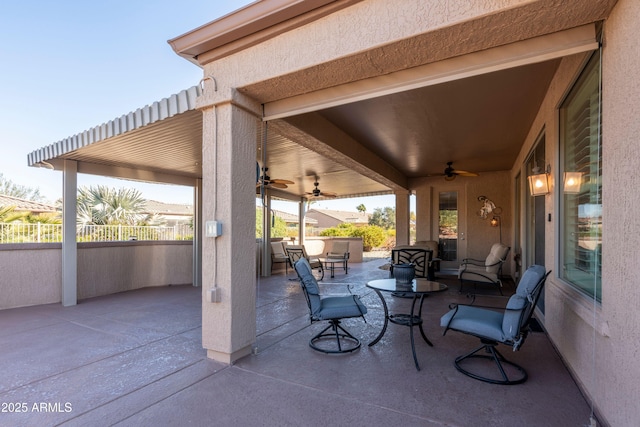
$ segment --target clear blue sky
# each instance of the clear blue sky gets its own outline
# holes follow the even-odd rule
[[[166,41],[250,3],[246,0],[56,0],[4,0],[0,11],[0,100],[0,174],[18,184],[39,189],[50,202],[61,197],[62,172],[27,167],[27,153],[78,133],[197,84],[202,76],[201,69],[175,54]],[[116,187],[133,187],[139,189],[145,198],[174,203],[192,203],[192,189],[184,187],[151,185],[79,174],[78,186],[104,184]],[[394,206],[393,197],[343,201],[321,202],[316,206],[332,209],[353,210],[362,201],[371,213],[375,207]]]

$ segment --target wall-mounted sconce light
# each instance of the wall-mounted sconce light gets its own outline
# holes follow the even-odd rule
[[[545,172],[541,172],[539,167],[535,166],[532,171],[534,173],[528,177],[529,184],[530,190],[530,194],[533,196],[545,195],[549,193],[548,170]]]
[[[565,193],[575,194],[580,192],[582,177],[583,174],[580,172],[565,172],[564,177],[564,184],[563,189]]]
[[[498,216],[493,216],[493,217],[490,221],[490,225],[493,227],[497,227],[499,225],[500,219]]]

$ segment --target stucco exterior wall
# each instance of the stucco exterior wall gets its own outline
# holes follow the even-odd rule
[[[193,247],[191,241],[177,242],[139,242],[95,243],[78,243],[78,298],[83,299],[151,286],[179,285],[192,283],[192,265]],[[0,253],[0,309],[61,302],[61,244],[17,244],[15,245],[1,245]]]
[[[593,400],[597,415],[608,425],[636,425],[640,417],[640,408],[636,402],[640,392],[640,378],[637,366],[638,344],[640,340],[640,314],[637,309],[640,304],[640,293],[636,290],[640,279],[636,259],[640,221],[636,213],[640,208],[640,194],[632,189],[640,187],[640,177],[637,173],[640,150],[638,139],[640,132],[640,82],[634,77],[640,73],[640,44],[637,30],[640,26],[640,16],[637,3],[632,0],[620,0],[604,25],[602,134],[603,142],[603,237],[602,304],[595,304],[558,278],[560,266],[556,256],[560,239],[556,205],[559,199],[556,188],[559,166],[559,127],[557,107],[581,70],[585,60],[584,54],[564,59],[556,74],[512,172],[512,180],[518,172],[528,175],[523,164],[537,137],[544,128],[546,136],[546,159],[552,170],[552,194],[546,196],[546,212],[552,215],[553,220],[546,223],[545,265],[555,270],[546,282],[544,324],[550,337],[587,397]]]
[[[0,246],[0,309],[61,302],[61,244],[9,244]]]
[[[583,11],[579,8],[568,10],[556,8],[555,19],[541,20],[532,26],[532,19],[547,13],[558,5],[552,0],[496,0],[444,2],[426,2],[422,0],[402,0],[402,7],[387,0],[366,0],[299,28],[285,33],[254,46],[204,65],[204,75],[216,77],[219,98],[228,96],[228,89],[238,88],[261,102],[265,102],[412,67],[537,36],[561,28],[566,14],[571,13],[578,26],[581,22]],[[461,38],[465,43],[450,43]],[[308,40],[323,41],[313,43]]]
[[[78,298],[82,299],[151,286],[181,285],[192,283],[192,267],[193,247],[191,241],[183,242],[135,242],[135,244],[108,246],[97,243],[87,243],[79,246],[78,255]]]
[[[590,388],[611,425],[636,425],[640,419],[640,407],[637,402],[640,395],[640,370],[638,366],[640,339],[640,293],[638,289],[640,278],[638,247],[640,232],[640,194],[637,190],[640,186],[640,140],[640,81],[637,77],[640,73],[640,10],[637,0],[620,0],[605,25],[605,37],[603,58],[603,280],[602,310],[597,315],[604,324],[602,333],[596,334],[596,344],[598,365],[594,368],[596,381]]]
[[[465,246],[461,258],[468,258],[485,259],[493,243],[500,242],[500,227],[492,227],[489,222],[493,214],[486,219],[482,219],[478,213],[483,204],[477,200],[478,196],[485,196],[495,203],[496,207],[503,208],[499,218],[502,222],[502,243],[508,246],[512,246],[512,235],[513,223],[511,206],[512,194],[512,183],[509,171],[482,173],[477,177],[470,178],[460,177],[453,181],[447,182],[441,177],[412,180],[411,189],[417,193],[417,219],[416,240],[439,240],[436,230],[438,219],[434,213],[437,208],[434,204],[438,203],[437,191],[458,191],[461,198],[459,202],[459,238],[458,247]],[[512,265],[512,252],[503,268],[503,275],[509,276],[513,270]],[[429,232],[423,228],[433,228]]]

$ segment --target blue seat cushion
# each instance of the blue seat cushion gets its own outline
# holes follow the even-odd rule
[[[356,295],[347,295],[345,296],[334,296],[323,298],[322,297],[320,309],[314,313],[315,320],[327,320],[362,316],[367,313],[367,308]]]
[[[503,332],[503,313],[477,307],[459,305],[457,309],[453,309],[441,317],[441,326],[456,330],[465,333],[501,342],[505,340],[505,336]]]

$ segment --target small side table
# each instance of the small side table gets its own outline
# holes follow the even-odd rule
[[[334,279],[335,265],[336,264],[340,264],[345,265],[345,259],[343,258],[336,258],[328,257],[326,258],[321,258],[320,260],[324,266],[328,266],[330,273],[330,277]],[[345,268],[345,274],[348,274],[348,270],[349,269]]]

